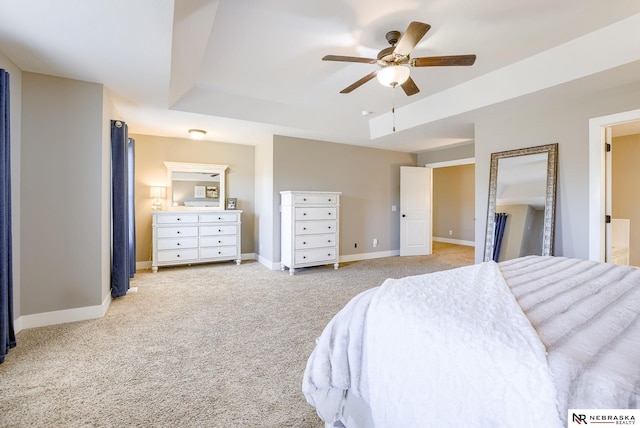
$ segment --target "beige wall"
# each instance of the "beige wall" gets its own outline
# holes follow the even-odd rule
[[[475,238],[474,230],[475,204],[474,192],[475,168],[473,164],[439,168],[433,168],[433,237],[474,242]]]
[[[226,197],[237,197],[237,208],[242,210],[242,254],[254,254],[254,184],[254,164],[255,150],[253,146],[163,137],[135,134],[129,136],[135,139],[135,178],[136,238],[136,262],[147,262],[151,260],[152,245],[151,210],[152,200],[149,196],[149,186],[166,186],[167,172],[164,161],[220,164],[229,166],[226,177]]]
[[[640,146],[640,134],[637,134],[614,138],[612,144],[612,217],[630,219],[630,265],[635,266],[640,266],[640,198],[638,194],[638,187],[640,183]]]
[[[109,204],[109,195],[104,195],[103,176],[103,125],[104,94],[102,85],[25,72],[22,76],[22,121],[20,189],[21,197],[21,315],[27,315],[74,308],[102,305],[103,287],[110,273],[103,271],[105,253],[111,244],[103,239],[104,204]]]
[[[632,110],[640,109],[640,81],[603,90],[590,96],[576,95],[567,90],[564,98],[553,97],[541,108],[529,108],[526,102],[529,97],[501,104],[492,110],[492,114],[486,114],[475,123],[476,197],[476,262],[483,259],[486,224],[490,155],[494,152],[554,143],[558,143],[558,161],[555,245],[555,255],[589,259],[589,119]],[[530,96],[538,101],[547,95],[545,90]]]
[[[340,218],[340,256],[392,251],[399,251],[399,211],[391,211],[392,205],[400,206],[400,166],[416,166],[416,155],[407,153],[341,144],[278,136],[274,139],[274,183],[273,196],[275,203],[273,215],[274,242],[277,249],[273,261],[280,261],[280,217],[278,212],[280,197],[279,192],[285,190],[301,190],[334,191],[342,192]],[[375,249],[371,243],[374,238],[378,238],[379,244]]]

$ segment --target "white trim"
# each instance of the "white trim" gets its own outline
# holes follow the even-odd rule
[[[339,256],[339,262],[349,262],[387,257],[397,256],[401,255],[399,250],[390,250],[392,251],[387,251],[368,253],[355,254],[343,256]]]
[[[475,157],[471,158],[467,158],[459,159],[448,161],[436,162],[423,165],[428,168],[437,168],[455,166],[471,164],[475,164]]]
[[[468,246],[475,247],[475,242],[473,241],[462,240],[446,238],[442,237],[432,237],[433,242],[438,242],[454,244]]]
[[[589,120],[589,220],[589,260],[605,262],[605,228],[603,219],[605,214],[605,179],[604,132],[604,127],[640,120],[640,109],[615,114],[593,118]]]
[[[21,316],[15,320],[14,325],[16,333],[24,329],[33,328],[66,323],[95,319],[103,317],[108,309],[113,297],[108,294],[101,305],[62,310]]]
[[[151,270],[152,266],[152,262],[150,261],[144,261],[142,262],[136,262],[136,271]],[[242,253],[241,256],[241,260],[255,260],[256,258],[256,254],[254,253]]]

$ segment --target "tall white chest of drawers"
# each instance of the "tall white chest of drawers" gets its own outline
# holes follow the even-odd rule
[[[153,241],[152,258],[152,271],[157,272],[159,266],[167,266],[231,260],[235,260],[237,264],[241,263],[241,211],[202,211],[158,211],[153,213],[152,218]]]
[[[290,275],[294,275],[295,269],[299,268],[329,264],[333,264],[335,269],[338,269],[339,251],[339,199],[341,192],[295,191],[281,191],[281,269],[289,268]]]

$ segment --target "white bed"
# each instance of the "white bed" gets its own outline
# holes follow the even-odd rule
[[[334,317],[321,334],[307,364],[302,387],[305,396],[328,426],[371,427],[559,427],[567,425],[567,410],[587,408],[614,409],[638,408],[640,404],[640,271],[629,267],[558,257],[531,256],[500,263],[488,262],[452,270],[385,281],[381,286],[365,291],[353,299]]]

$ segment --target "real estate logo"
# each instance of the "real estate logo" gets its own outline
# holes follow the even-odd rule
[[[567,428],[580,427],[591,424],[596,424],[597,426],[608,425],[635,425],[640,415],[640,409],[568,409],[568,421]]]

